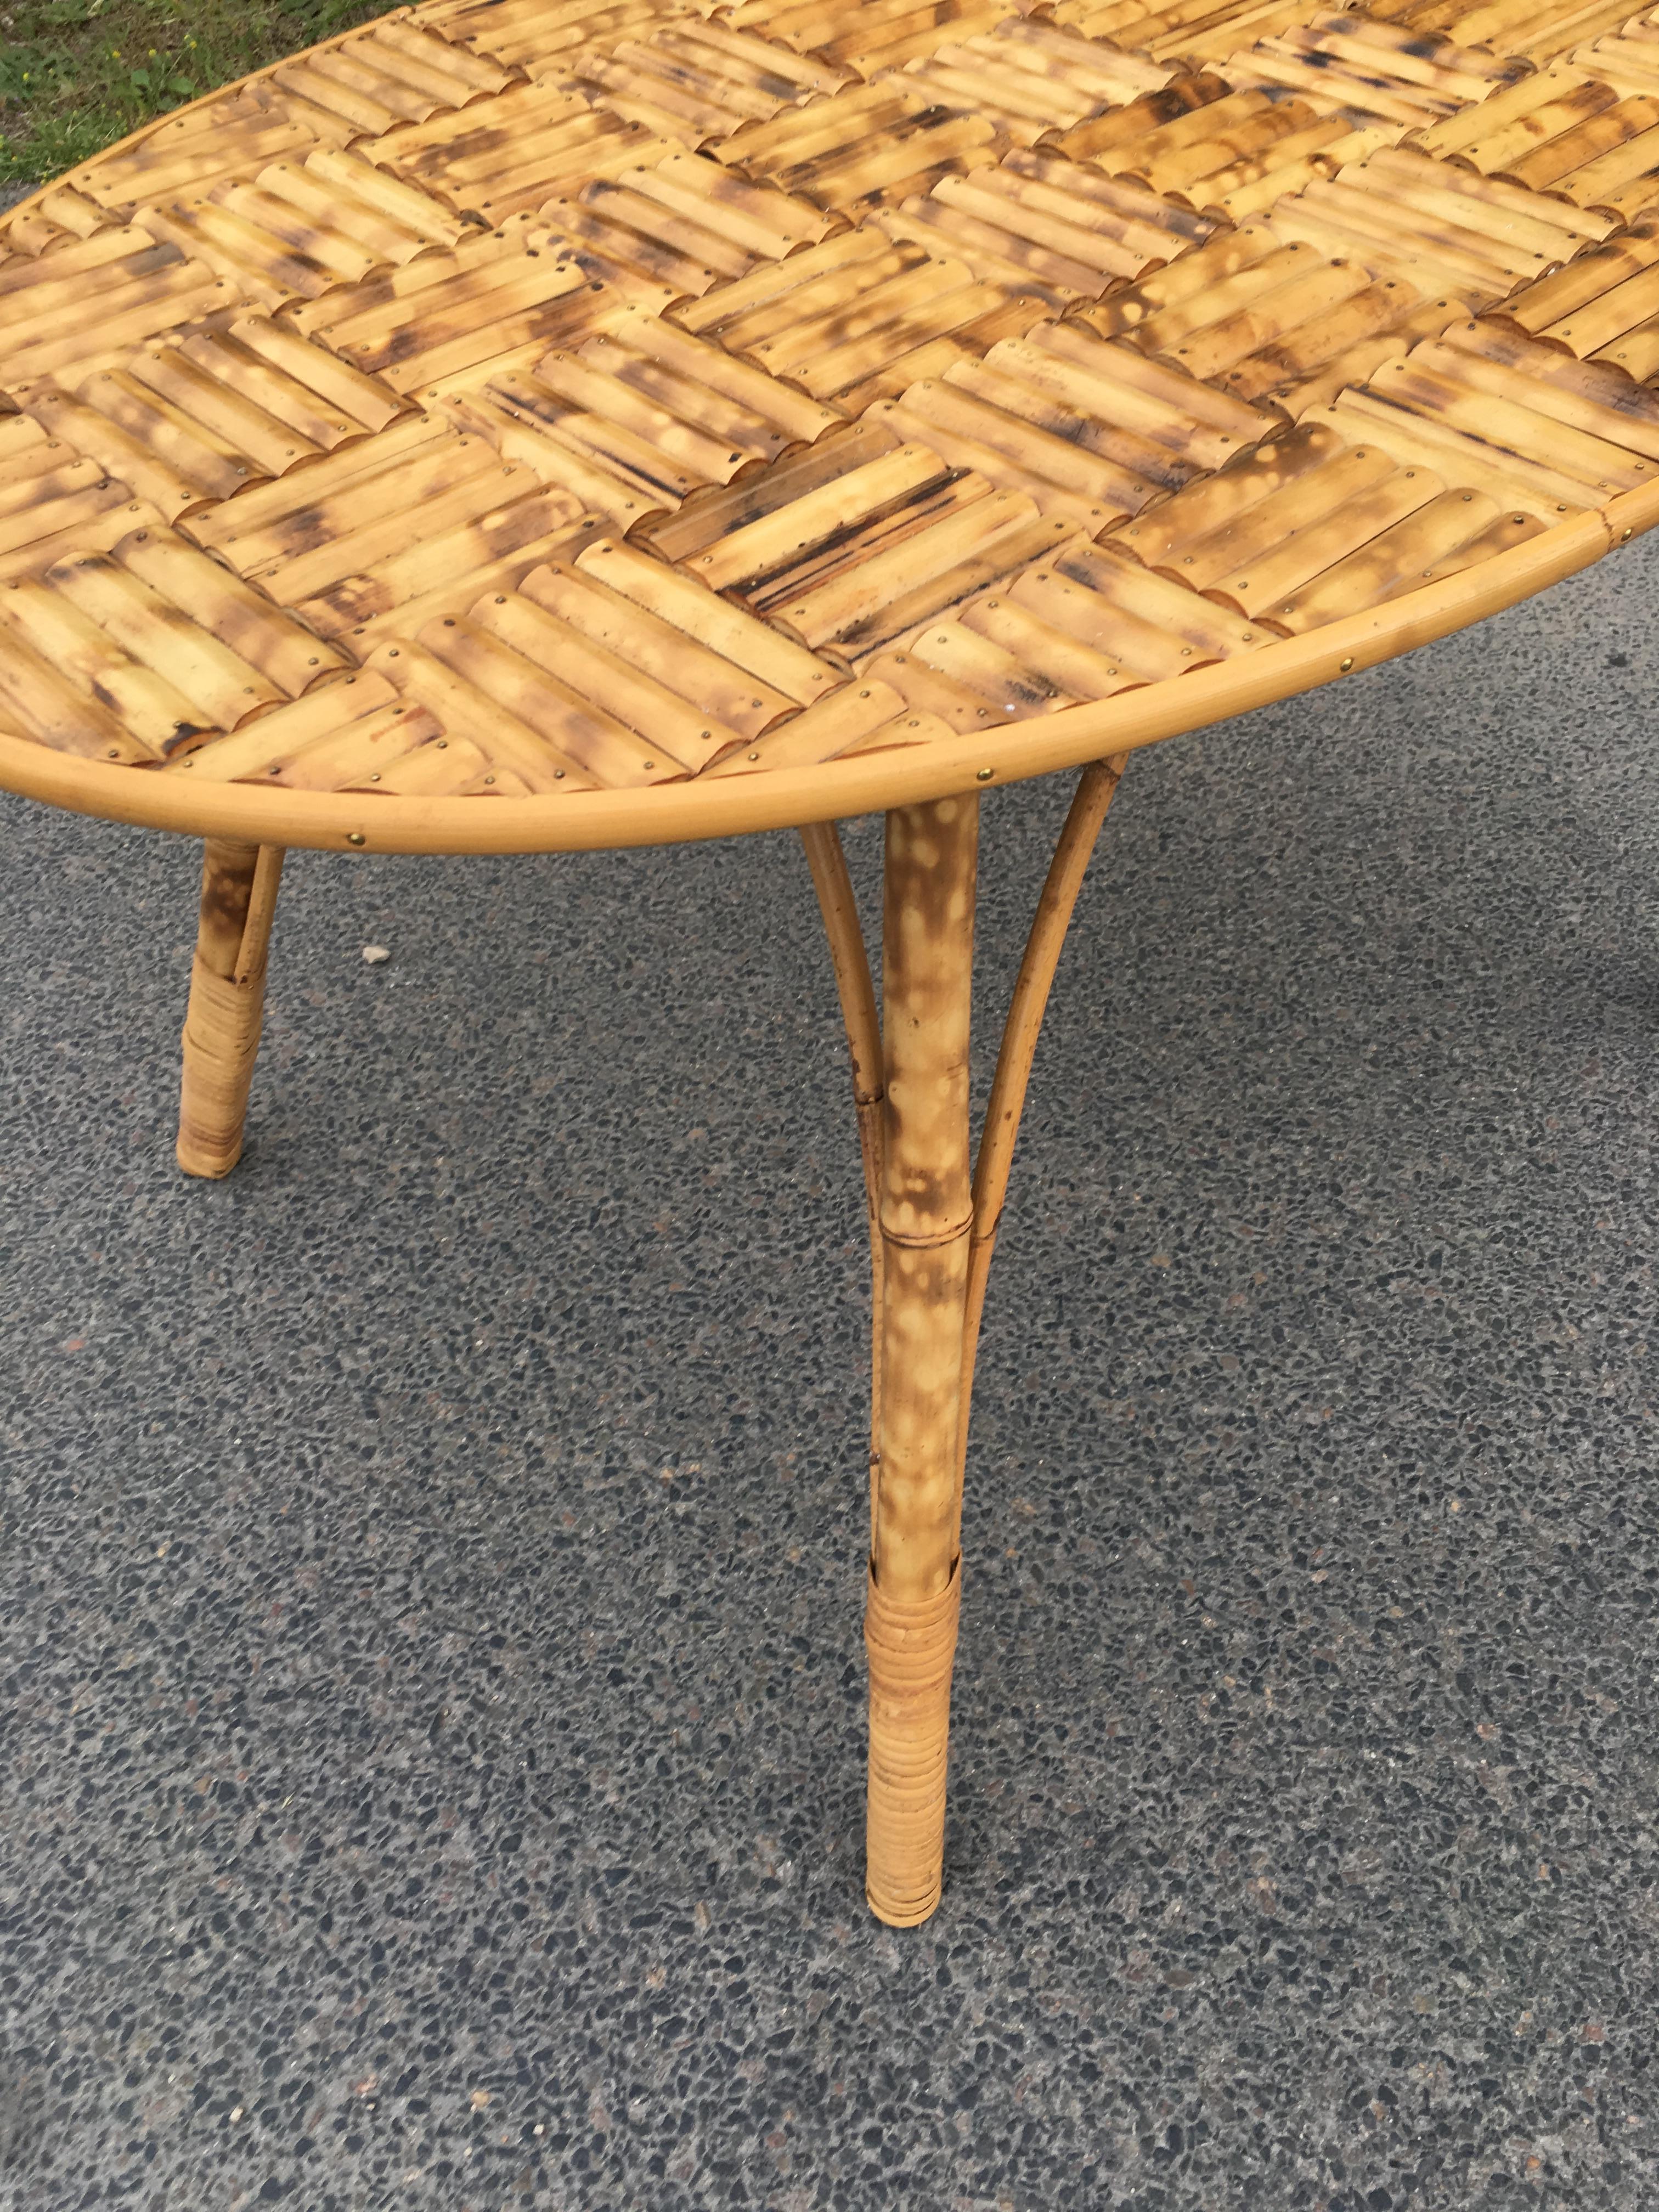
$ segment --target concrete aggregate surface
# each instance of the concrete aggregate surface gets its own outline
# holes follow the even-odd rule
[[[0,2194],[6,2212],[578,2209],[576,2212],[1651,2212],[1659,2197],[1655,1108],[1659,1100],[1659,555],[1644,545],[1483,629],[1327,692],[1135,758],[1084,894],[1040,1053],[988,1316],[970,1462],[945,1905],[920,1932],[879,1929],[860,1899],[866,1252],[844,1049],[805,864],[792,837],[577,860],[290,860],[245,1163],[222,1186],[180,1178],[170,1147],[198,857],[191,845],[0,801]],[[1068,787],[1055,779],[986,803],[976,1078],[982,1098],[1012,970]],[[880,824],[847,835],[872,920]]]

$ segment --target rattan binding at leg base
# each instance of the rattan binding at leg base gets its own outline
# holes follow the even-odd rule
[[[216,1180],[229,1174],[240,1158],[246,1108],[261,1035],[269,942],[283,856],[280,849],[210,841],[205,850],[200,922],[183,1038],[179,1123],[176,1152],[179,1168],[191,1176]]]
[[[959,1617],[961,1563],[958,1558],[943,1589],[922,1600],[896,1600],[885,1595],[869,1572],[865,1632],[870,1673],[866,1898],[874,1916],[890,1926],[915,1926],[928,1919],[939,1904],[941,1888],[951,1687]]]
[[[177,1156],[179,1166],[189,1175],[210,1179],[223,1178],[236,1166],[242,1149],[244,1121],[259,1035],[264,990],[263,975],[245,983],[222,977],[205,966],[198,953],[193,962],[189,1005],[182,1040],[184,1061]]]

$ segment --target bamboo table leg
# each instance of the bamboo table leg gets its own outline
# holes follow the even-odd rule
[[[267,954],[283,858],[282,848],[210,839],[205,844],[198,932],[183,1041],[183,1060],[177,1158],[185,1173],[212,1179],[228,1175],[240,1158],[251,1079],[261,1033]]]
[[[976,1164],[969,1183],[968,1060],[979,803],[975,796],[896,810],[887,817],[884,927],[884,1024],[880,1027],[849,875],[832,824],[802,830],[829,937],[849,1044],[872,1231],[875,1345],[872,1379],[872,1532],[866,1622],[871,1691],[866,1893],[872,1911],[889,1925],[915,1925],[930,1916],[940,1898],[951,1689],[961,1586],[960,1530],[969,1399],[984,1295],[1029,1077],[1047,1000],[1082,878],[1127,757],[1121,755],[1083,771],[1042,890],[1009,1008]]]
[[[875,1535],[868,1580],[866,1638],[871,1668],[866,1893],[872,1912],[890,1925],[914,1925],[933,1912],[940,1895],[950,1696],[960,1590],[954,1497],[971,1207],[968,1063],[979,805],[976,795],[896,810],[887,816],[884,922],[884,1091],[879,1230],[884,1255],[881,1418]]]

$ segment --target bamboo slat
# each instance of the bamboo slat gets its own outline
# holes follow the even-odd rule
[[[22,311],[30,301],[56,305],[77,295],[60,289],[94,270],[111,270],[111,281],[120,281],[122,270],[111,265],[126,263],[133,255],[152,253],[155,242],[149,234],[137,225],[110,222],[83,239],[61,244],[49,256],[15,250],[0,258],[0,297],[10,300]],[[149,265],[161,265],[173,258],[166,253]],[[78,296],[86,296],[89,288],[83,281]]]
[[[711,777],[742,776],[850,758],[858,754],[930,744],[955,727],[929,710],[915,711],[907,692],[877,672],[884,664],[879,659],[863,677],[843,684],[820,702],[741,748],[720,757],[706,773]]]
[[[375,635],[390,622],[418,621],[448,600],[466,604],[483,590],[515,583],[553,550],[604,526],[585,510],[578,491],[520,460],[505,460],[484,437],[459,434],[440,417],[414,416],[381,437],[344,448],[281,484],[264,485],[210,517],[190,517],[191,533],[279,605],[295,609],[312,629],[337,641]]]
[[[548,665],[475,617],[499,611],[495,595],[486,595],[471,616],[436,618],[420,632],[415,642],[422,652],[453,672],[477,696],[480,710],[468,732],[477,741],[498,711],[505,715],[504,732],[526,728],[538,739],[536,761],[515,756],[503,760],[534,790],[556,789],[565,784],[624,787],[671,780],[684,774],[684,766],[662,748],[646,743],[632,728]],[[417,668],[412,679],[417,698],[421,679]]]
[[[872,283],[870,276],[888,267],[885,255],[878,262],[857,264],[848,270],[837,302],[741,349],[743,358],[758,368],[797,386],[820,403],[836,402],[844,411],[855,411],[879,392],[902,388],[925,370],[913,364],[923,348],[945,343],[948,359],[983,351],[992,341],[987,322],[1012,302],[1003,287],[977,281],[967,264],[948,259],[921,258]],[[1026,319],[1041,319],[1041,305],[1021,302]]]
[[[1409,126],[1425,127],[1528,73],[1526,61],[1502,59],[1486,50],[1426,39],[1377,21],[1361,9],[1316,15],[1305,26],[1285,28],[1228,58],[1221,67],[1233,87],[1276,86],[1297,94],[1315,105],[1339,106]]]
[[[887,724],[904,721],[904,700],[876,686],[842,685],[836,672],[696,584],[611,540],[571,549],[575,557],[534,567],[519,587],[482,592],[462,615],[380,625],[362,675],[315,688],[291,705],[252,713],[231,736],[173,724],[188,706],[160,694],[148,717],[155,756],[168,752],[167,772],[201,784],[237,782],[289,790],[495,795],[623,787],[679,778],[720,758],[746,767],[742,757],[793,731],[792,757],[825,758],[865,742],[922,743],[937,732],[930,726],[880,735]],[[800,713],[830,706],[838,685],[858,707],[834,724]],[[61,662],[76,641],[60,624],[43,642]],[[0,600],[23,639],[34,610]],[[0,699],[11,661],[0,651]],[[250,651],[254,641],[222,623]],[[178,541],[187,560],[205,558]]]
[[[606,725],[597,717],[590,726],[574,702],[555,687],[545,686],[537,669],[457,617],[447,619],[431,647],[404,639],[379,646],[365,665],[370,672],[384,678],[432,715],[443,732],[431,744],[455,788],[471,796],[476,775],[493,775],[495,783],[477,786],[479,796],[510,780],[513,793],[558,796],[598,789],[600,781],[562,741],[574,736],[577,749],[591,755],[605,742]],[[617,741],[617,757],[624,772],[639,760],[624,732]]]
[[[1019,340],[1006,340],[989,350],[981,364],[960,363],[949,379],[1119,465],[1144,483],[1173,490],[1199,473],[1231,465],[1273,426],[1271,417],[1188,374],[1179,364],[1150,360],[1130,346],[1103,342],[1080,320],[1041,325]]]
[[[661,514],[680,497],[691,482],[684,470],[665,471],[661,458],[619,428],[569,410],[556,392],[527,373],[492,378],[482,392],[451,395],[444,404],[460,429],[486,438],[507,462],[525,463],[543,483],[561,485],[586,510],[605,514],[625,531]]]
[[[513,81],[507,68],[443,37],[434,27],[394,19],[345,35],[271,71],[270,82],[313,127],[326,132],[331,124],[344,137],[386,131],[399,122],[423,122],[436,112],[499,94]]]
[[[994,123],[981,116],[949,116],[928,101],[925,91],[900,76],[744,127],[713,149],[717,158],[825,207],[842,211],[901,203],[929,190],[940,175],[994,164],[1008,149],[1008,141]]]
[[[726,137],[746,124],[769,121],[781,112],[827,97],[853,80],[852,74],[822,52],[805,58],[789,47],[750,32],[683,16],[659,23],[647,36],[627,37],[578,51],[567,58],[558,82],[589,104],[693,147]]]
[[[6,281],[0,293],[0,389],[100,358],[240,302],[240,295],[225,277],[203,262],[188,258],[173,245],[132,228],[96,234],[84,245],[99,250],[95,257],[67,252],[32,258],[20,258],[15,272],[0,271]],[[118,239],[125,250],[118,259],[108,249]]]
[[[1090,300],[1187,252],[1212,230],[1213,223],[1152,194],[1134,181],[1101,179],[1038,151],[1021,150],[1000,165],[940,179],[925,200],[907,201],[902,210],[914,220],[921,210],[944,246],[959,240],[963,257],[977,274],[1006,281],[1011,266],[1018,289],[1057,289],[1062,305],[1066,295]],[[891,234],[891,216],[882,223]]]
[[[1576,400],[1591,400],[1602,413],[1600,421],[1584,426],[1601,428],[1607,439],[1655,459],[1654,428],[1659,399],[1611,362],[1581,362],[1568,351],[1530,339],[1522,331],[1504,321],[1484,320],[1449,324],[1443,334],[1447,343],[1497,363],[1524,369],[1536,385],[1530,404],[1548,413],[1555,404],[1540,387],[1552,385]]]
[[[1377,605],[1437,574],[1452,573],[1454,562],[1506,519],[1519,526],[1519,535],[1505,534],[1505,545],[1537,532],[1541,526],[1529,516],[1504,517],[1490,494],[1455,489],[1443,491],[1412,509],[1401,520],[1376,534],[1262,613],[1263,625],[1294,635],[1332,619],[1332,610],[1355,605]]]
[[[339,580],[298,605],[302,617],[311,628],[332,640],[349,640],[351,652],[364,653],[387,630],[417,626],[450,605],[479,592],[512,588],[536,567],[549,559],[571,557],[609,529],[609,517],[580,513],[576,501],[562,488],[550,487],[511,495],[482,513],[447,516],[448,528],[438,527],[437,518],[422,517],[433,535],[375,564],[370,571]]]
[[[131,486],[109,475],[104,465],[57,434],[49,415],[43,420],[25,412],[0,419],[0,581],[38,574],[78,543],[113,541],[155,513],[134,498]]]
[[[1198,189],[1209,213],[1240,224],[1269,215],[1280,199],[1300,191],[1316,179],[1334,176],[1346,163],[1401,139],[1404,125],[1378,123],[1351,111],[1339,110],[1314,118],[1264,149],[1206,178]]]
[[[1655,465],[1596,433],[1620,426],[1620,417],[1585,400],[1574,409],[1558,386],[1535,386],[1524,373],[1429,340],[1403,361],[1385,364],[1365,390],[1479,442],[1545,490],[1571,485],[1565,495],[1577,505],[1597,505],[1620,493],[1637,490],[1653,478]],[[1595,429],[1579,426],[1594,421]]]
[[[922,721],[960,733],[979,733],[1011,718],[1012,710],[1002,711],[983,688],[975,689],[936,663],[948,655],[945,647],[934,645],[934,638],[957,635],[967,625],[963,623],[946,622],[936,634],[931,627],[911,641],[908,649],[890,649],[872,657],[863,672],[865,680],[892,690]],[[965,614],[984,602],[973,601]]]
[[[1066,687],[1030,660],[1017,640],[1006,644],[975,617],[983,605],[994,611],[1006,605],[1000,598],[974,599],[963,611],[962,618],[927,623],[911,635],[903,659],[911,671],[903,682],[908,696],[920,682],[939,702],[935,711],[957,728],[999,726],[1056,711],[1089,694]],[[880,665],[885,671],[895,656],[884,655],[867,672]],[[949,705],[940,685],[948,686]]]
[[[1029,146],[1055,128],[1073,127],[1107,108],[1162,86],[1174,72],[1167,65],[1093,41],[1054,24],[1010,15],[988,33],[947,43],[905,64],[902,74],[936,105],[952,112],[982,115],[995,123],[1015,145]]]
[[[855,12],[823,0],[740,0],[728,11],[731,22],[805,52],[826,55],[867,78],[931,53],[941,43],[963,40],[990,29],[1015,9],[999,0],[866,0]]]
[[[125,368],[96,370],[85,380],[80,396],[65,392],[51,378],[15,386],[17,402],[70,447],[92,457],[100,471],[131,486],[172,520],[203,504],[220,501],[270,473],[253,463],[234,441],[220,435]],[[288,458],[301,457],[295,447]]]
[[[1379,447],[1400,465],[1437,471],[1445,481],[1484,492],[1500,504],[1552,522],[1596,507],[1602,501],[1578,479],[1540,463],[1526,461],[1443,418],[1431,404],[1411,404],[1418,392],[1409,384],[1401,391],[1358,386],[1340,394],[1328,410],[1310,410],[1304,425],[1323,422],[1346,437]]]
[[[270,164],[249,179],[220,179],[207,192],[153,205],[144,211],[149,229],[219,271],[246,298],[273,309],[295,298],[316,299],[457,240],[465,228],[459,217],[424,192],[345,151],[331,148]]]
[[[8,254],[35,258],[84,241],[113,222],[110,213],[82,191],[70,185],[59,185],[45,192],[31,207],[0,224],[0,265]]]
[[[914,518],[929,519],[955,477],[937,453],[924,447],[890,447],[872,459],[854,459],[861,447],[840,448],[847,455],[841,469],[814,480],[795,497],[739,520],[740,509],[712,536],[706,532],[678,556],[700,580],[718,590],[789,588],[774,580],[792,576],[800,565],[812,563],[820,548],[847,549],[839,565],[855,566],[860,543],[884,544],[897,528],[908,534]],[[827,460],[838,459],[837,447],[831,447]]]
[[[172,200],[182,192],[203,192],[226,178],[250,176],[277,159],[309,155],[319,143],[319,133],[293,109],[268,79],[255,81],[160,120],[76,172],[76,188],[92,202],[107,210],[126,210]]]
[[[602,49],[656,23],[663,10],[657,0],[440,0],[418,9],[422,26],[439,31],[453,43],[491,58],[507,69],[524,69],[533,80],[542,77],[564,57],[584,46]]]
[[[199,781],[227,782],[278,777],[285,763],[307,747],[398,702],[398,691],[379,676],[360,671],[320,685],[294,702],[251,718],[240,729],[212,738],[168,760],[163,772]]]
[[[1263,629],[1287,634],[1308,626],[1307,606],[1331,604],[1328,573],[1340,572],[1355,603],[1378,604],[1395,589],[1391,554],[1381,562],[1375,578],[1359,555],[1375,541],[1393,540],[1408,518],[1437,501],[1449,487],[1434,468],[1409,456],[1402,464],[1386,448],[1357,440],[1349,445],[1330,425],[1308,423],[1261,448],[1238,469],[1193,488],[1111,539],[1164,577],[1255,619]],[[1492,518],[1484,512],[1463,531],[1462,544]],[[1402,536],[1398,542],[1407,550],[1417,541]]]
[[[1006,672],[1011,692],[1018,683],[1029,686],[1036,678],[1049,688],[1059,702],[1103,700],[1133,687],[1139,679],[1115,657],[1047,620],[1011,599],[994,594],[980,598],[963,611],[963,625],[1000,647],[1016,665]],[[981,721],[1015,718],[1012,706],[1004,716],[986,715],[982,692],[975,701]],[[927,656],[933,632],[922,640],[920,653]],[[957,726],[966,729],[975,726],[964,719]]]
[[[503,233],[470,236],[450,252],[425,255],[396,272],[343,289],[290,316],[295,327],[313,336],[362,374],[378,375],[397,393],[413,393],[461,370],[475,377],[517,348],[554,343],[574,331],[591,329],[620,302],[602,292],[572,261],[557,234],[516,217]]]
[[[603,449],[603,434],[593,425],[613,423],[635,442],[617,453],[619,468],[642,441],[647,451],[674,463],[680,498],[701,484],[728,483],[741,468],[775,459],[797,444],[811,442],[843,419],[833,408],[808,399],[744,362],[647,314],[623,313],[573,353],[550,354],[532,372],[537,386],[553,397],[543,419],[553,418],[553,408],[582,415],[586,441]]]
[[[943,380],[921,380],[894,402],[880,402],[868,410],[866,418],[888,422],[898,437],[930,444],[951,466],[976,472],[1003,489],[1018,489],[1030,497],[1041,514],[1064,519],[1094,536],[1122,516],[1137,512],[1153,494],[1152,483],[1038,423],[1012,407],[977,395],[948,375]]]
[[[1304,22],[1320,10],[1320,0],[1170,0],[1169,6],[1148,8],[1143,0],[1059,0],[1054,19],[1093,40],[1108,40],[1162,60],[1213,61],[1290,24]]]
[[[1372,11],[1407,28],[1455,34],[1460,41],[1532,61],[1542,70],[1578,44],[1624,19],[1628,13],[1627,0],[1382,0]]]
[[[1139,683],[1157,683],[1265,645],[1269,635],[1229,608],[1201,597],[1182,582],[1155,574],[1111,549],[1073,539],[1051,562],[1034,568],[1018,578],[1005,595],[1010,602],[1102,656],[1108,682],[1113,671]]]
[[[346,658],[161,523],[121,514],[129,526],[106,550],[82,544],[28,576],[17,575],[0,589],[0,684],[23,728],[49,742],[95,756],[162,758],[219,729],[231,729],[274,702],[297,696],[349,663]],[[128,753],[109,726],[111,701],[138,750]],[[43,685],[40,668],[50,670],[52,681]]]
[[[703,511],[703,527],[674,533],[673,551],[694,576],[719,591],[738,592],[745,603],[814,648],[830,648],[854,661],[934,617],[1073,532],[1076,525],[1065,516],[1042,516],[1033,499],[951,464],[921,442],[891,446],[866,459],[867,445],[850,441],[827,447],[822,468],[797,472],[798,496],[758,512],[741,506]]]
[[[644,167],[682,149],[678,137],[665,137],[591,106],[578,95],[550,84],[525,82],[509,88],[498,100],[463,109],[443,111],[422,124],[397,127],[377,139],[359,142],[354,150],[363,158],[420,187],[454,211],[494,226],[517,214],[531,212],[557,194],[624,169]]]
[[[1421,338],[1437,336],[1468,313],[1468,301],[1449,293],[1397,311],[1399,298],[1410,289],[1393,280],[1382,279],[1352,298],[1324,323],[1308,325],[1283,343],[1265,349],[1227,379],[1241,395],[1254,397],[1282,410],[1291,421],[1298,421],[1311,409],[1328,405],[1342,390],[1362,384],[1387,362],[1405,356]],[[1355,337],[1352,333],[1362,320],[1377,324],[1373,333]]]
[[[119,368],[95,370],[77,387],[80,402],[105,416],[154,460],[166,459],[182,473],[183,505],[222,499],[386,427],[403,410],[403,402],[377,380],[361,376],[280,324],[247,318],[224,329],[211,325],[136,350]],[[125,444],[119,448],[131,476],[133,467]],[[50,402],[51,382],[42,391],[42,404]]]
[[[1570,61],[1585,75],[1609,85],[1623,97],[1648,97],[1659,91],[1659,40],[1656,40],[1652,25],[1640,18],[1634,18],[1573,50]]]

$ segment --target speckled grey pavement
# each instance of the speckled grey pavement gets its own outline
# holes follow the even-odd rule
[[[1551,596],[1389,670],[1134,760],[1083,901],[1048,1018],[989,1309],[974,1429],[945,1904],[921,1932],[881,1930],[860,1901],[866,1258],[844,1053],[804,861],[790,837],[606,858],[386,861],[296,854],[285,890],[246,1159],[224,1186],[181,1180],[170,1146],[197,857],[189,845],[0,803],[0,1474],[1,2200],[9,2212],[563,2209],[954,2212],[1400,2212],[1402,2207],[1651,2210],[1659,2199],[1655,1182],[1659,1062],[1656,550],[1638,546]],[[987,802],[979,1084],[1066,789],[1048,781]],[[849,848],[871,891],[879,825],[860,823]]]

